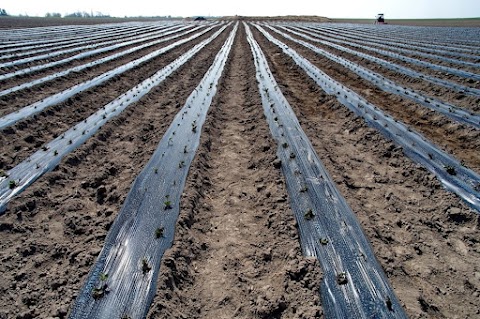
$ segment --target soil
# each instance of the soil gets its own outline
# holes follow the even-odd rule
[[[201,142],[189,172],[181,203],[181,211],[175,232],[175,241],[162,260],[156,294],[147,318],[323,318],[319,289],[322,274],[318,262],[302,256],[295,223],[281,171],[274,166],[277,146],[271,137],[259,98],[252,55],[241,24],[202,133]],[[254,35],[267,57],[280,88],[290,103],[323,163],[358,218],[398,298],[410,318],[480,318],[480,220],[477,212],[470,209],[455,195],[446,191],[434,176],[405,157],[401,150],[324,92],[287,56],[255,30]],[[120,209],[134,179],[149,159],[168,126],[210,65],[228,35],[229,27],[222,35],[138,102],[110,121],[83,145],[62,160],[55,170],[46,174],[10,202],[6,212],[0,218],[0,318],[65,318],[102,246],[108,230]],[[67,104],[49,109],[2,132],[0,141],[2,170],[15,164],[60,132],[151,74],[191,47],[191,43],[102,86],[81,94]],[[457,156],[466,156],[454,146],[457,142],[470,155],[469,164],[478,163],[478,132],[456,125],[451,133],[435,126],[436,121],[447,121],[436,114],[425,112],[426,120],[420,124],[417,117],[422,107],[381,93],[337,65],[308,54],[308,59],[346,85],[369,96],[380,94],[375,103],[412,125],[425,128],[425,134],[437,138]],[[43,88],[33,88],[21,98],[27,101]],[[401,81],[401,75],[390,73],[395,80]],[[421,84],[426,91],[435,88]]]
[[[275,35],[274,36],[295,50],[336,81],[344,84],[361,96],[378,107],[384,112],[403,122],[418,132],[437,145],[443,150],[461,160],[470,168],[478,173],[480,170],[480,157],[477,152],[480,148],[480,131],[454,121],[443,115],[418,104],[413,101],[394,94],[385,92],[369,82],[363,80],[356,74],[345,67],[328,59],[293,41]]]
[[[255,68],[246,38],[242,29],[237,36],[230,62],[226,69],[210,113],[202,135],[202,147],[197,154],[188,182],[189,187],[182,203],[182,211],[176,232],[175,244],[163,259],[158,285],[159,289],[148,318],[320,318],[322,313],[319,301],[321,274],[318,264],[313,260],[302,257],[293,215],[289,208],[286,191],[280,170],[274,168],[276,145],[271,139],[267,123],[264,117],[259,93],[255,85]]]
[[[474,318],[480,316],[480,308],[477,304],[480,288],[480,268],[473,261],[480,257],[479,215],[470,209],[458,198],[445,190],[433,175],[404,156],[401,150],[341,105],[334,98],[325,94],[289,58],[284,56],[279,49],[266,41],[261,34],[256,33],[256,37],[270,59],[270,64],[281,89],[291,104],[323,163],[357,216],[367,236],[397,295],[411,318]]]

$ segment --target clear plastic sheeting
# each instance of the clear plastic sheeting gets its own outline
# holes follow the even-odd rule
[[[356,44],[348,41],[348,45],[359,48],[385,56],[397,59],[407,63],[429,68],[433,70],[440,71],[455,75],[461,77],[469,79],[480,80],[480,74],[473,73],[455,68],[444,66],[421,60],[414,58],[409,57],[392,52],[385,50],[373,48],[365,45]],[[320,35],[316,35],[329,40],[333,42],[338,40],[334,40],[331,36],[327,37]]]
[[[317,257],[321,265],[324,277],[321,284],[321,292],[322,304],[326,318],[407,318],[386,277],[376,259],[369,243],[362,231],[359,223],[351,209],[343,198],[318,157],[298,121],[288,102],[280,91],[267,63],[264,55],[247,25],[247,37],[253,54],[264,111],[272,133],[278,145],[277,154],[282,163],[282,171],[285,176],[291,207],[297,220],[302,249],[305,255]]]
[[[430,52],[422,52],[418,46],[408,45],[403,44],[392,41],[388,38],[389,41],[381,41],[369,38],[368,41],[364,41],[366,37],[365,35],[353,35],[353,33],[349,33],[342,31],[336,30],[333,28],[315,28],[320,32],[325,35],[336,39],[343,40],[371,47],[384,48],[390,51],[394,51],[411,55],[422,56],[420,57],[435,59],[441,61],[468,67],[480,68],[480,64],[478,63],[460,60],[459,59],[446,57],[440,54],[453,54],[446,50],[431,49]],[[472,55],[457,53],[453,53],[457,56],[472,59],[476,59],[476,56]],[[404,56],[399,55],[394,55],[400,59]],[[432,52],[437,53],[439,54],[434,54]]]
[[[74,305],[70,319],[89,318],[127,318],[136,319],[145,317],[156,291],[156,282],[162,256],[172,243],[176,221],[179,213],[179,204],[189,167],[199,145],[201,129],[205,119],[232,46],[237,29],[236,25],[216,57],[214,62],[174,119],[150,160],[135,180],[121,210],[108,233],[104,246],[85,283]]]
[[[161,36],[165,31],[158,31],[151,35],[142,37],[134,34],[130,35],[126,34],[119,38],[109,40],[96,43],[90,40],[88,44],[71,48],[64,48],[43,54],[30,56],[25,58],[17,58],[11,61],[0,63],[0,69],[29,63],[40,60],[50,59],[62,55],[73,53],[80,51],[87,51],[71,57],[72,58],[78,59],[106,52],[137,43],[150,40],[155,37]]]
[[[84,25],[55,26],[47,27],[26,28],[16,29],[4,29],[0,30],[0,39],[5,43],[0,50],[0,54],[8,53],[26,49],[39,48],[44,48],[50,46],[55,46],[59,44],[65,44],[80,41],[90,36],[97,36],[101,34],[105,35],[115,29],[115,33],[122,32],[126,29],[135,28],[143,28],[153,23],[128,22],[130,23],[124,23],[102,24],[88,26]],[[169,22],[166,23],[162,22],[157,24],[164,26],[178,24]]]
[[[55,139],[46,144],[39,150],[22,162],[7,172],[5,177],[0,177],[0,213],[5,211],[7,203],[15,196],[20,193],[42,175],[56,167],[60,162],[62,158],[82,144],[109,120],[121,113],[128,106],[136,102],[149,92],[154,87],[163,82],[166,78],[189,60],[202,49],[222,33],[227,26],[225,25],[208,38],[195,46],[184,54],[149,78],[145,80],[135,87],[131,89],[103,107],[83,121],[78,123]]]
[[[190,30],[184,31],[189,26],[184,26],[171,31],[165,31],[161,36],[164,38],[152,41],[154,38],[149,39],[147,43],[107,56],[91,62],[86,63],[81,65],[48,75],[44,77],[28,82],[0,91],[0,97],[17,91],[35,86],[67,75],[73,72],[80,72],[86,69],[117,59],[126,55],[131,54],[143,49],[180,37],[200,29],[202,27],[196,27]],[[175,35],[164,37],[171,34]]]
[[[69,48],[83,45],[86,43],[92,43],[103,42],[106,40],[112,40],[117,38],[130,36],[134,35],[139,36],[144,36],[149,33],[151,34],[156,31],[164,31],[178,27],[178,25],[170,24],[168,25],[164,25],[152,26],[148,28],[131,27],[120,32],[113,28],[111,30],[103,32],[101,35],[93,34],[89,34],[89,36],[80,38],[72,41],[60,41],[56,43],[48,45],[42,45],[18,47],[18,52],[0,55],[0,60],[16,58],[17,59],[24,56],[30,56],[48,52],[57,52]]]
[[[80,53],[60,60],[46,63],[19,70],[13,72],[0,75],[0,81],[2,81],[19,76],[20,76],[40,71],[45,69],[64,64],[80,59],[86,58],[94,55],[114,50],[115,49],[120,48],[125,46],[123,42],[118,44],[104,48],[100,48],[93,50],[85,52]],[[131,40],[132,44],[137,43],[135,40]]]
[[[0,118],[0,129],[13,125],[18,121],[40,112],[46,108],[62,102],[75,95],[86,90],[99,85],[116,76],[134,68],[155,58],[179,46],[197,38],[211,30],[214,26],[211,26],[186,38],[154,51],[142,57],[115,68],[85,82],[80,83],[65,90],[50,96],[42,100],[24,107],[12,113],[6,115]],[[158,41],[163,42],[180,36],[182,35],[175,35]]]
[[[304,30],[293,26],[292,29],[298,30],[315,37],[320,38],[314,41],[324,45],[332,47],[338,50],[352,54],[376,63],[386,68],[405,75],[423,80],[461,92],[467,95],[480,97],[480,89],[470,88],[470,87],[422,73],[401,65],[357,51],[351,49],[332,42],[340,43],[342,44],[361,48],[362,47],[345,41],[336,40],[331,38],[322,36],[316,33]],[[318,40],[323,39],[325,40]]]
[[[342,33],[347,32],[358,35],[363,39],[386,39],[393,40],[395,44],[402,43],[412,47],[414,44],[417,48],[422,47],[435,52],[448,48],[449,53],[452,51],[479,54],[480,50],[479,46],[480,42],[480,36],[476,27],[427,27],[391,25],[384,25],[380,26],[364,24],[351,24],[341,23],[339,24],[328,24],[329,28],[340,30]],[[315,27],[327,27],[327,24],[317,24]]]
[[[423,166],[436,175],[446,188],[456,194],[475,210],[480,213],[480,175],[464,166],[456,159],[446,153],[418,133],[399,121],[384,113],[377,107],[367,101],[351,90],[332,79],[295,51],[282,42],[274,38],[260,26],[256,26],[265,36],[270,41],[282,49],[284,53],[291,57],[295,62],[301,68],[327,93],[336,96],[338,101],[347,107],[353,112],[364,119],[367,124],[373,127],[386,137],[402,147],[405,155]]]
[[[411,89],[402,86],[370,70],[350,61],[319,48],[309,43],[295,38],[287,34],[267,25],[268,28],[286,38],[302,45],[316,53],[328,58],[337,63],[347,68],[361,77],[387,92],[402,96],[413,101],[440,113],[460,123],[472,126],[477,129],[480,129],[480,115],[470,112],[451,104],[446,103]],[[295,31],[289,31],[294,34],[302,37],[308,40],[314,40],[314,39]]]

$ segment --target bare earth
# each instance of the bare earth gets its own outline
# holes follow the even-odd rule
[[[183,196],[174,245],[164,256],[157,284],[157,293],[147,318],[324,318],[319,289],[322,276],[319,262],[303,257],[282,174],[274,165],[277,147],[269,132],[258,92],[252,55],[241,25],[202,132],[201,143],[189,172]],[[281,90],[289,101],[323,163],[357,216],[400,301],[410,318],[480,318],[480,220],[477,213],[468,208],[458,197],[446,191],[434,176],[405,157],[401,150],[321,90],[280,50],[255,30],[254,35],[267,57]],[[140,101],[103,127],[83,145],[66,157],[54,171],[46,174],[10,203],[6,212],[0,217],[0,319],[65,318],[102,246],[108,230],[121,207],[134,179],[151,156],[171,121],[208,68],[228,35],[225,31],[221,36]],[[62,104],[2,131],[0,138],[0,170],[6,170],[19,163],[46,142],[167,64],[207,36],[202,37]],[[406,122],[478,172],[480,168],[478,131],[459,126],[414,104],[378,91],[342,68],[284,40],[329,75],[363,95],[385,111]],[[49,87],[34,88],[0,100],[0,115],[42,98],[34,93],[48,89],[51,94],[67,87],[59,80]],[[390,71],[388,76],[403,83],[412,81]],[[64,81],[85,81],[89,74],[79,74]],[[464,99],[465,107],[474,107],[475,100]],[[434,86],[421,86],[422,91],[435,90]],[[443,122],[449,131],[435,125]],[[444,98],[456,100],[451,92]],[[126,63],[133,56],[116,63]]]

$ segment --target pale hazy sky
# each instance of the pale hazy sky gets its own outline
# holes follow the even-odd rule
[[[57,12],[63,14],[79,11],[94,12],[100,12],[114,16],[164,16],[168,15],[177,16],[193,16],[202,15],[206,16],[241,15],[249,16],[284,15],[316,15],[334,18],[372,18],[378,13],[384,13],[387,18],[449,18],[480,17],[480,0],[315,0],[284,0],[270,1],[248,0],[171,0],[167,1],[143,0],[79,0],[75,1],[67,0],[2,0],[0,4],[0,8],[6,9],[9,14],[25,14],[33,16],[43,16],[48,12]]]

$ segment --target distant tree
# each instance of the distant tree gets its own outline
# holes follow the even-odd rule
[[[44,16],[48,18],[52,17],[55,18],[60,18],[61,16],[61,14],[59,13],[48,13]]]
[[[74,13],[73,13],[65,15],[65,17],[84,18],[96,18],[100,17],[102,18],[111,16],[104,14],[100,12],[91,13],[85,12],[76,12]]]
[[[5,9],[1,9],[0,7],[0,16],[8,16],[8,15]]]

